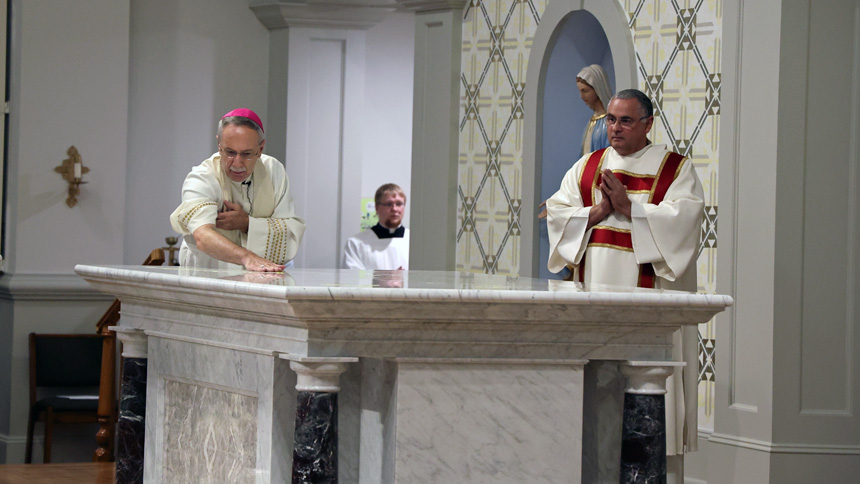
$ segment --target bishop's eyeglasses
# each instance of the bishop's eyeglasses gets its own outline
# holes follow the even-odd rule
[[[224,149],[219,144],[219,148],[222,152],[225,157],[232,160],[238,156],[241,160],[246,161],[253,159],[257,156],[257,151],[250,151],[238,152],[234,150],[230,149]]]
[[[648,119],[648,116],[644,116],[637,119],[632,118],[624,116],[620,118],[607,114],[604,119],[607,126],[610,127],[618,122],[623,129],[628,129],[632,128],[635,123],[644,119]]]

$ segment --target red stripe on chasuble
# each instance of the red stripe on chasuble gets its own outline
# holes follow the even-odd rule
[[[593,152],[589,157],[582,172],[580,180],[580,191],[583,202],[583,206],[587,207],[592,206],[594,202],[593,195],[593,189],[598,185],[597,180],[599,173],[606,152],[605,148]]]
[[[633,250],[632,235],[628,232],[622,232],[606,229],[594,229],[589,240],[589,245],[594,244],[598,244],[604,247],[608,246],[622,250]],[[640,273],[637,282],[637,287],[648,288],[654,288],[655,280],[655,274],[652,263],[640,264]],[[581,283],[585,277],[580,273]]]
[[[651,190],[653,185],[654,177],[641,177],[633,176],[627,173],[613,172],[616,177],[626,188],[627,192],[637,191],[642,192]]]
[[[588,207],[592,206],[594,201],[593,196],[593,189],[598,185],[597,181],[605,154],[608,149],[604,148],[593,152],[589,157],[582,172],[580,180],[580,192],[583,202],[583,206]],[[584,283],[584,274],[586,259],[586,254],[583,254],[579,267],[579,281]]]
[[[638,283],[638,287],[645,288],[654,288],[655,278],[655,274],[653,266],[651,263],[648,263],[640,265],[640,273]]]
[[[680,167],[686,157],[675,152],[671,152],[666,155],[659,170],[649,199],[649,203],[658,204],[662,202],[670,186],[676,178]]]
[[[607,245],[624,250],[633,250],[632,239],[630,232],[621,232],[613,230],[600,228],[593,228],[589,241],[589,245],[594,244]]]

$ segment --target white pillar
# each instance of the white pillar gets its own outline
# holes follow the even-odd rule
[[[456,261],[457,205],[459,134],[458,122],[460,90],[462,19],[465,0],[446,1],[398,0],[399,4],[416,11],[413,123],[412,182],[410,192],[411,216],[410,269],[431,270],[454,270]]]
[[[860,471],[860,348],[858,281],[860,277],[860,205],[860,5],[859,1],[825,2],[807,0],[724,1],[719,198],[718,293],[734,296],[736,305],[717,317],[717,392],[713,433],[703,448],[707,451],[707,483],[712,484],[739,482],[774,483],[855,482]]]

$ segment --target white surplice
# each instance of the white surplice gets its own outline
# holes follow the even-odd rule
[[[342,267],[352,269],[387,270],[408,269],[409,257],[409,229],[405,228],[404,237],[379,238],[371,229],[363,231],[347,240],[345,247]]]

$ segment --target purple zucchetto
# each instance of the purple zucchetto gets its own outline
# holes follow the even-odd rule
[[[264,132],[263,125],[261,120],[259,116],[253,111],[249,109],[243,108],[238,108],[240,109],[235,109],[222,116],[222,119],[235,116],[244,117],[249,119],[255,123],[259,126],[261,131]]]

